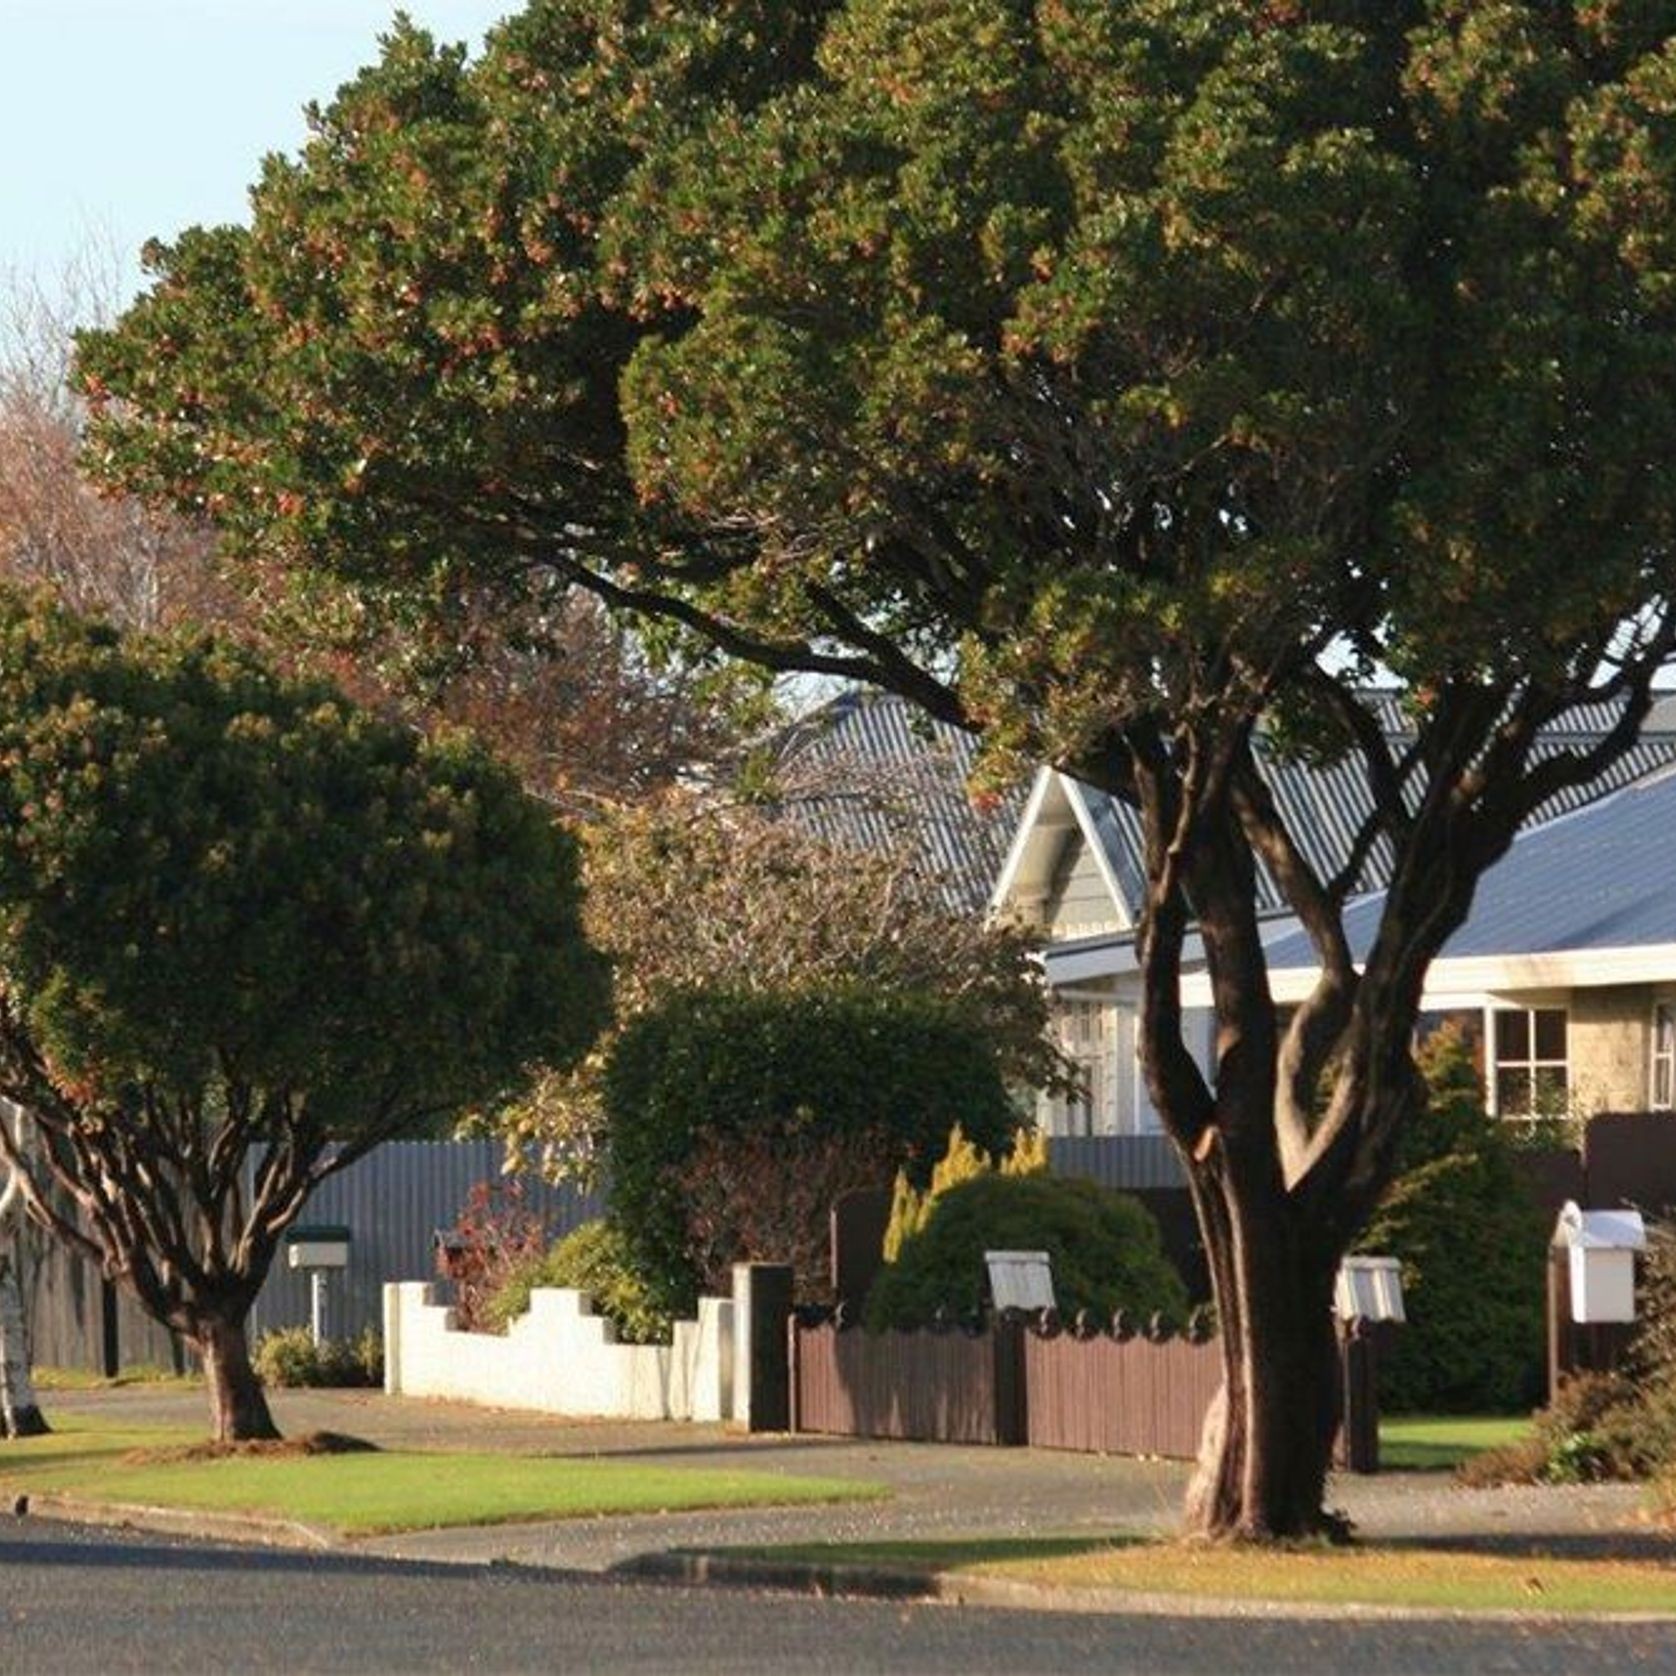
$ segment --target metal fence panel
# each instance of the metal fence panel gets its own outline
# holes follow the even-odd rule
[[[1186,1177],[1177,1152],[1167,1135],[1053,1136],[1048,1141],[1049,1166],[1058,1175],[1088,1177],[1108,1187],[1127,1190],[1186,1187]]]
[[[327,1331],[334,1337],[353,1337],[368,1327],[381,1328],[383,1284],[389,1281],[428,1279],[435,1275],[433,1235],[454,1224],[474,1184],[503,1179],[504,1146],[496,1140],[470,1141],[407,1141],[386,1143],[322,1184],[310,1198],[299,1222],[347,1225],[351,1235],[348,1269],[328,1279]],[[306,1272],[289,1270],[283,1246],[251,1314],[252,1333],[309,1323],[310,1281]],[[524,1208],[543,1218],[550,1241],[603,1212],[603,1201],[570,1185],[555,1186],[527,1173],[521,1177]]]

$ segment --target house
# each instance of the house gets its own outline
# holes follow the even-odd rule
[[[1473,916],[1434,967],[1425,1000],[1428,1025],[1453,1016],[1480,1046],[1493,1109],[1507,1115],[1670,1106],[1676,1089],[1676,894],[1664,926],[1653,806],[1668,810],[1667,830],[1676,831],[1676,790],[1663,790],[1676,759],[1676,696],[1660,701],[1639,743],[1598,782],[1554,797],[1482,884]],[[1134,810],[1051,768],[989,812],[976,812],[961,792],[976,746],[956,729],[920,723],[906,702],[886,695],[849,695],[804,726],[810,786],[863,784],[869,771],[904,795],[888,829],[946,875],[951,904],[1012,919],[1036,930],[1062,1048],[1084,1071],[1081,1098],[1043,1100],[1038,1117],[1050,1134],[1146,1134],[1159,1128],[1135,1060],[1139,993],[1133,932],[1142,896],[1141,836]],[[1274,758],[1264,764],[1270,787],[1317,868],[1335,871],[1368,807],[1367,788],[1351,767]],[[1261,875],[1259,908],[1272,924],[1271,963],[1278,1000],[1300,1000],[1313,982],[1311,955],[1273,881]],[[878,843],[887,818],[840,789],[787,812],[836,843]],[[1617,910],[1590,922],[1596,938],[1626,937],[1625,943],[1592,942],[1558,908],[1577,909],[1592,895],[1579,887],[1645,830],[1647,846],[1611,862]],[[1351,923],[1370,935],[1391,856],[1377,845],[1366,862]],[[1208,1060],[1211,1036],[1208,985],[1191,962],[1182,987],[1197,1050]],[[1596,737],[1611,719],[1605,711],[1581,714],[1543,740],[1554,750]],[[1406,724],[1394,694],[1370,691],[1368,699],[1388,736],[1401,742]]]

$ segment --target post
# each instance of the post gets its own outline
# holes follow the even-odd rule
[[[735,1341],[734,1415],[751,1432],[789,1430],[791,1422],[790,1370],[788,1336],[793,1296],[793,1270],[785,1264],[740,1264],[734,1266]]]
[[[1344,1469],[1357,1474],[1374,1474],[1379,1471],[1378,1402],[1377,1368],[1379,1339],[1384,1329],[1380,1324],[1358,1317],[1341,1326],[1340,1340],[1343,1395],[1342,1436]]]
[[[310,1326],[312,1342],[317,1349],[326,1337],[326,1270],[314,1267],[310,1272],[311,1305]]]

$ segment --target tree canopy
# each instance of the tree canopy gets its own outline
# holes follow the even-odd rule
[[[275,678],[244,653],[210,640],[121,640],[112,631],[0,592],[0,1093],[26,1110],[41,1141],[39,1160],[0,1140],[15,1167],[48,1173],[73,1200],[81,1220],[64,1215],[37,1184],[34,1212],[129,1285],[154,1316],[194,1340],[208,1360],[222,1429],[267,1424],[244,1378],[242,1323],[279,1240],[315,1184],[377,1143],[509,1096],[536,1062],[567,1063],[587,1047],[605,1015],[605,965],[582,939],[574,847],[507,774],[465,743],[426,743],[353,708],[327,687]]]
[[[265,164],[248,229],[195,230],[152,252],[154,285],[115,329],[82,340],[98,468],[114,480],[214,516],[245,551],[430,610],[473,581],[577,585],[767,666],[869,679],[985,734],[993,760],[1050,759],[1136,804],[1146,835],[1141,1052],[1156,1105],[1189,1161],[1226,1350],[1226,1415],[1194,1514],[1210,1530],[1261,1535],[1317,1528],[1333,1418],[1326,1306],[1332,1268],[1388,1180],[1396,1137],[1421,1098],[1408,1038],[1425,970],[1528,812],[1628,748],[1676,631],[1671,601],[1676,361],[1676,0],[1272,0],[847,0],[846,4],[537,0],[494,32],[476,60],[399,26],[377,62],[317,112],[303,152]],[[1374,794],[1337,875],[1316,873],[1257,767],[1258,730],[1342,759]],[[1259,863],[1275,878],[1320,952],[1322,983],[1283,1028],[1269,993],[1252,885]],[[1176,980],[1194,921],[1211,975],[1218,1041],[1208,1074],[1183,1042]],[[1339,913],[1375,845],[1396,858],[1375,945],[1353,961]],[[1393,748],[1357,696],[1371,674],[1400,683],[1415,732]],[[1591,745],[1538,751],[1542,729],[1602,700],[1613,720]]]

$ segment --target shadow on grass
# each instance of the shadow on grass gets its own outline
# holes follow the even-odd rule
[[[854,1542],[838,1544],[787,1544],[729,1549],[730,1553],[755,1559],[850,1566],[900,1567],[920,1571],[941,1571],[988,1563],[1055,1560],[1143,1545],[1153,1540],[1139,1535],[1116,1534],[1093,1537],[1007,1537]]]

